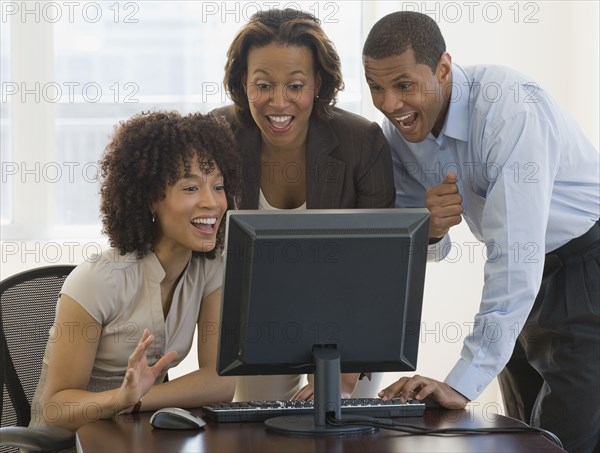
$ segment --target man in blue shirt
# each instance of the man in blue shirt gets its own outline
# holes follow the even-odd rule
[[[379,396],[425,399],[449,408],[462,408],[498,376],[508,415],[556,433],[569,451],[600,451],[600,442],[600,198],[600,154],[586,138],[574,120],[539,85],[510,68],[495,66],[462,67],[453,64],[438,26],[429,16],[414,12],[396,12],[382,18],[373,26],[363,48],[365,73],[374,104],[385,116],[383,128],[392,150],[398,207],[426,207],[431,211],[430,236],[431,255],[441,260],[451,247],[447,232],[464,218],[475,237],[485,244],[487,252],[482,299],[473,330],[464,343],[459,360],[443,382],[421,376],[403,378],[382,391]]]

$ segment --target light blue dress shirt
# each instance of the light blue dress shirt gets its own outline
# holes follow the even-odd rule
[[[564,110],[535,82],[510,68],[495,66],[460,67],[453,64],[451,102],[444,126],[437,138],[431,134],[420,144],[406,142],[388,119],[384,119],[383,130],[391,146],[394,168],[397,207],[424,207],[425,190],[441,183],[448,173],[455,172],[459,178],[457,185],[463,197],[464,218],[475,237],[484,243],[487,251],[482,299],[473,329],[464,342],[460,358],[444,381],[471,400],[475,399],[503,368],[511,356],[516,339],[532,307],[541,283],[545,255],[590,229],[600,216],[600,167],[599,154],[570,115]],[[430,256],[442,260],[452,245],[448,236],[430,249]]]

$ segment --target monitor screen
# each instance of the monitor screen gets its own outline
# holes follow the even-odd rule
[[[408,371],[416,369],[428,240],[429,212],[425,209],[296,210],[264,211],[251,210],[228,211],[226,223],[225,268],[217,372],[222,375],[256,375],[313,373],[318,367],[315,357],[315,350],[337,351],[341,372],[367,372]]]

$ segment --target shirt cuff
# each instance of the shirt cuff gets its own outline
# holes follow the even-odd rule
[[[475,400],[491,382],[495,376],[490,376],[478,369],[472,364],[461,358],[453,368],[445,379],[445,383],[463,395],[471,401]]]
[[[443,260],[448,254],[450,250],[451,246],[450,238],[448,234],[434,244],[428,245],[427,262],[438,262]]]

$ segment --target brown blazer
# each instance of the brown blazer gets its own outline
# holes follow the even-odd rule
[[[307,141],[306,183],[307,209],[364,208],[384,208],[393,207],[395,202],[395,192],[391,156],[388,144],[379,125],[353,113],[334,107],[332,119],[320,120],[312,116],[310,120]],[[232,129],[243,157],[244,192],[242,196],[241,209],[258,209],[261,172],[261,139],[260,130],[255,125],[248,127],[241,125],[234,119],[233,106],[228,106],[211,111],[210,113],[225,117]]]

